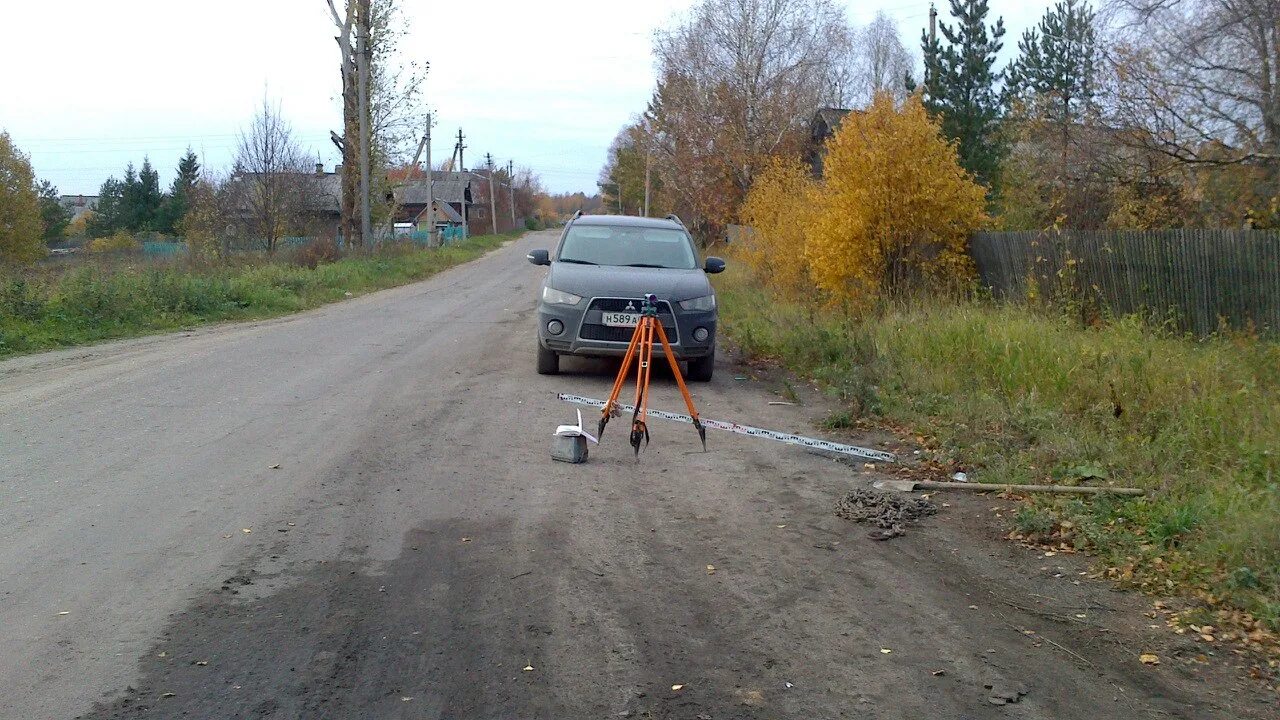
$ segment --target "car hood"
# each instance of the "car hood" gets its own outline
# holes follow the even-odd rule
[[[684,270],[678,269],[580,265],[571,263],[553,262],[545,283],[552,288],[584,297],[616,297],[639,298],[648,293],[653,293],[660,299],[675,302],[712,294],[712,287],[703,269]]]

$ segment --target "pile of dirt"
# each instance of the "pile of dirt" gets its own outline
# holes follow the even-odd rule
[[[936,505],[927,499],[896,493],[879,492],[861,487],[849,493],[836,503],[835,512],[837,516],[857,523],[874,525],[880,530],[871,534],[874,539],[886,539],[903,534],[906,526],[917,522],[923,517],[936,514],[938,509]]]

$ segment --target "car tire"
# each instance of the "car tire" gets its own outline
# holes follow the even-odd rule
[[[557,375],[559,372],[559,355],[554,351],[543,347],[539,341],[537,348],[537,373],[541,375]]]
[[[712,353],[704,357],[689,360],[687,364],[687,376],[690,381],[699,382],[708,382],[713,378],[715,354],[713,349]]]

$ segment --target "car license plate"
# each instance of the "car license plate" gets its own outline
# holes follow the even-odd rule
[[[615,312],[603,312],[603,324],[612,327],[634,327],[638,325],[639,314],[635,313]]]

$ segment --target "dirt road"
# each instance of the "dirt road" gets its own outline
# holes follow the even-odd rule
[[[427,281],[286,318],[18,359],[0,366],[0,718],[392,718],[1004,718],[1274,717],[1275,708],[1239,686],[1204,679],[1169,655],[1157,668],[1136,661],[1145,641],[1174,654],[1161,633],[1144,634],[1141,601],[1083,580],[1073,558],[1048,558],[990,539],[990,499],[958,499],[905,537],[879,543],[831,512],[836,499],[868,476],[799,448],[712,431],[705,455],[689,427],[654,421],[654,441],[637,465],[618,422],[583,467],[553,463],[548,454],[551,429],[573,415],[552,393],[607,394],[610,368],[573,362],[560,378],[534,375],[531,314],[541,271],[524,262],[526,250],[550,245],[554,235],[542,232]],[[705,415],[810,433],[820,406],[772,406],[768,383],[739,380],[723,365],[713,383],[695,388]],[[674,386],[664,381],[655,390],[656,407],[680,409]]]

